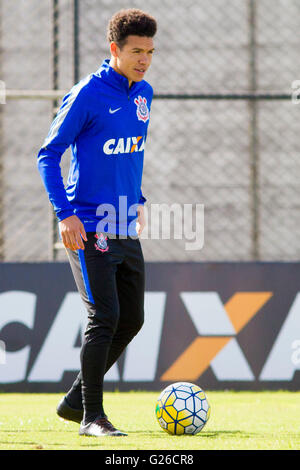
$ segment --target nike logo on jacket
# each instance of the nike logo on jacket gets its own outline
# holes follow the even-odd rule
[[[113,111],[110,107],[109,112],[110,114],[114,114],[115,113],[121,109],[123,108],[120,108],[122,107],[118,108],[114,110]]]
[[[119,196],[127,196],[127,207],[145,202],[141,189],[145,143],[149,121],[149,116],[153,94],[153,89],[146,81],[136,82],[129,88],[128,79],[115,72],[109,65],[109,60],[105,59],[98,71],[88,76],[75,85],[65,97],[46,138],[38,154],[38,168],[59,221],[76,213],[88,231],[95,231],[97,224],[104,216],[100,211],[97,216],[97,207],[102,204],[109,204],[115,207],[117,220],[114,233],[126,234],[131,221],[136,218],[136,213],[128,218],[127,223],[118,212]],[[63,153],[71,145],[72,155],[66,189],[61,176],[60,163]]]

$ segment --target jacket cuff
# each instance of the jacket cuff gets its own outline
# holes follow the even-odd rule
[[[74,211],[70,209],[66,209],[68,210],[62,210],[57,212],[56,215],[59,221],[61,221],[73,215],[74,215]]]

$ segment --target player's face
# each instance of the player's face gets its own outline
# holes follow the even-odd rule
[[[111,43],[111,51],[114,62],[114,69],[123,76],[127,77],[129,81],[129,86],[133,81],[137,82],[142,80],[151,63],[154,50],[153,39],[149,37],[143,37],[132,35],[127,37],[126,44],[120,49],[115,43]]]

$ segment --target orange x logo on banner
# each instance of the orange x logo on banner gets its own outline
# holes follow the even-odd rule
[[[161,381],[175,381],[179,380],[194,381],[198,379],[205,371],[209,366],[211,362],[233,338],[233,336],[219,336],[199,336],[189,346],[160,378]],[[232,296],[224,306],[227,315],[237,335],[243,328],[244,328],[270,298],[273,294],[270,292],[238,292]],[[208,310],[207,315],[211,314]]]

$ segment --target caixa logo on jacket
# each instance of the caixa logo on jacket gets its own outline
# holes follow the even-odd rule
[[[107,155],[130,154],[136,152],[140,152],[144,151],[145,145],[145,136],[139,136],[135,137],[131,137],[115,139],[113,138],[106,141],[103,146],[103,152]]]

